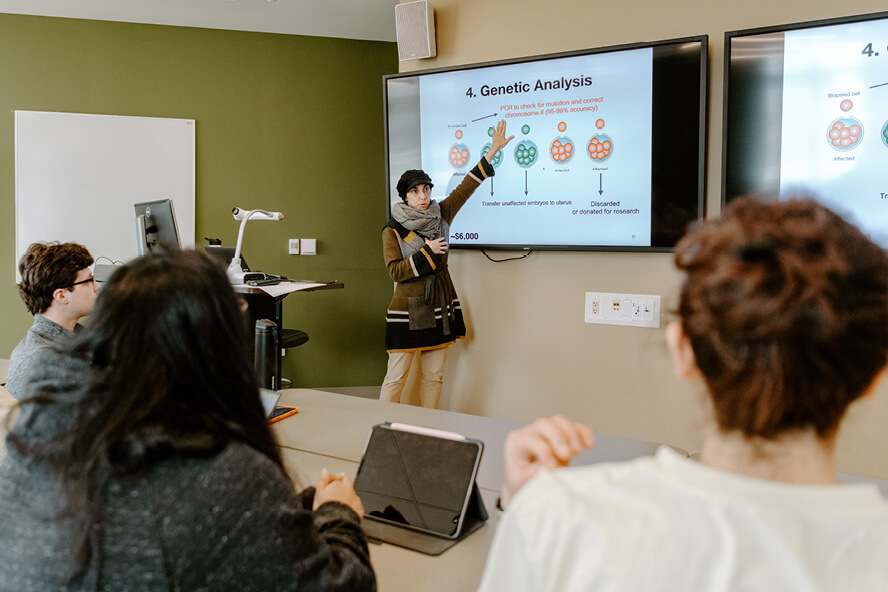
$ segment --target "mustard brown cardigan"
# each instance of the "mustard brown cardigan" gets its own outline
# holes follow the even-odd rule
[[[385,343],[387,352],[405,352],[446,347],[465,335],[466,329],[459,301],[447,267],[448,253],[437,255],[425,243],[425,237],[405,227],[391,218],[382,230],[383,252],[387,269],[395,284],[394,294],[387,310]],[[471,170],[449,196],[440,201],[442,236],[449,240],[449,226],[459,210],[485,179],[494,175],[494,168],[483,157],[480,162]]]

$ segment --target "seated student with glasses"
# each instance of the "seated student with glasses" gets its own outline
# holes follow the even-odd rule
[[[664,447],[655,456],[628,462],[562,469],[572,457],[593,444],[589,429],[558,416],[541,419],[509,435],[505,444],[506,472],[502,501],[507,508],[497,528],[480,591],[686,591],[730,592],[745,590],[886,592],[888,586],[888,504],[874,484],[836,485],[835,440],[847,407],[871,392],[888,362],[888,255],[857,229],[813,200],[764,203],[746,199],[733,202],[721,219],[698,223],[676,247],[675,264],[685,275],[678,307],[679,320],[667,326],[666,339],[678,377],[697,383],[705,420],[700,463]]]
[[[247,350],[249,345],[239,305],[223,268],[202,252],[181,251],[146,255],[118,268],[101,290],[91,322],[66,353],[46,347],[36,355],[40,365],[19,404],[20,414],[7,439],[7,455],[0,467],[0,591],[89,590],[140,592],[181,591],[373,591],[376,582],[360,520],[364,510],[349,478],[323,471],[316,487],[297,493],[286,473],[275,439],[268,425]]]
[[[27,250],[20,260],[19,267],[21,282],[18,286],[20,295],[30,313],[34,315],[34,322],[26,335],[12,352],[9,363],[6,387],[12,396],[19,399],[32,364],[33,357],[38,350],[51,344],[63,345],[70,342],[76,332],[83,328],[77,322],[82,318],[90,314],[94,306],[98,289],[90,268],[94,260],[85,246],[74,243],[51,244],[33,243]]]

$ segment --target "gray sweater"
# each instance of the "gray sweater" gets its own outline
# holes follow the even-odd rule
[[[0,469],[0,591],[21,592],[61,590],[142,591],[172,591],[375,590],[375,580],[358,515],[342,504],[328,502],[314,512],[305,507],[286,476],[266,457],[245,444],[231,442],[221,453],[209,458],[176,458],[163,461],[142,475],[112,479],[107,492],[103,535],[82,581],[70,588],[63,587],[72,554],[69,527],[54,518],[66,500],[49,468],[10,445]],[[47,348],[34,357],[42,371],[28,386],[25,396],[47,391],[60,394],[59,402],[47,405],[26,404],[12,431],[28,444],[56,437],[71,424],[86,365]]]
[[[68,330],[37,313],[31,327],[25,336],[13,350],[10,359],[6,381],[6,388],[14,398],[21,399],[29,374],[33,367],[34,356],[40,350],[53,345],[65,346],[69,344],[76,333],[82,328],[79,324],[75,326],[74,332]]]

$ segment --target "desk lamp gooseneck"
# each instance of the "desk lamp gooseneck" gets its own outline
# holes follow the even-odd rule
[[[241,252],[245,226],[248,220],[252,219],[257,220],[282,220],[285,216],[280,212],[270,212],[260,209],[246,210],[234,206],[232,213],[235,220],[241,220],[235,252],[227,270],[227,274],[232,285],[243,284],[248,279],[249,272],[242,271],[241,258]]]

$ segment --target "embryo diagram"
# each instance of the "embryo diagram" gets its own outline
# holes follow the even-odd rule
[[[856,148],[860,143],[863,137],[863,126],[861,122],[853,117],[849,116],[845,116],[837,119],[832,122],[828,131],[828,140],[832,148],[841,151],[847,151]],[[850,112],[853,108],[853,102],[849,99],[843,99],[840,104],[840,109],[844,112]]]
[[[834,121],[829,133],[830,137],[836,139],[833,143],[836,148],[844,150],[855,147],[862,134],[862,125],[851,117]],[[557,128],[562,135],[556,136],[549,144],[549,155],[555,164],[566,164],[571,161],[575,152],[575,142],[568,136],[564,134],[568,127],[566,121],[560,121]],[[603,162],[609,159],[613,152],[613,139],[605,133],[595,133],[586,144],[586,154],[592,161]],[[539,150],[537,143],[526,137],[517,141],[512,152],[516,165],[525,169],[532,167],[538,162]],[[469,164],[471,151],[463,142],[457,142],[451,146],[447,155],[451,166],[456,170],[464,169]],[[495,170],[503,163],[502,149],[490,161]],[[486,156],[492,146],[489,141],[480,148],[480,157]],[[532,128],[526,124],[521,127],[520,135],[526,136],[530,134]],[[604,119],[599,118],[596,122],[596,128],[600,130],[606,125]],[[454,135],[458,141],[464,136],[461,130],[457,130]],[[493,127],[489,127],[487,135],[492,136]]]
[[[421,165],[435,183],[434,199],[444,199],[471,174],[471,169],[490,152],[493,129],[499,120],[506,120],[507,134],[515,138],[490,160],[495,172],[478,190],[479,196],[466,201],[451,226],[451,241],[510,245],[518,235],[525,244],[549,244],[554,233],[565,244],[612,244],[649,246],[651,230],[652,83],[653,55],[649,47],[613,53],[578,56],[537,63],[510,64],[488,69],[471,69],[422,77],[419,86]]]
[[[608,135],[601,133],[603,134],[597,134],[591,138],[587,147],[590,158],[596,161],[602,162],[610,158],[613,148],[613,141]]]
[[[784,38],[782,101],[780,145],[780,194],[784,199],[800,194],[812,195],[856,224],[877,242],[888,242],[884,227],[888,197],[885,172],[888,143],[888,79],[885,66],[888,61],[888,51],[876,51],[888,37],[888,22],[874,21],[791,31]]]

